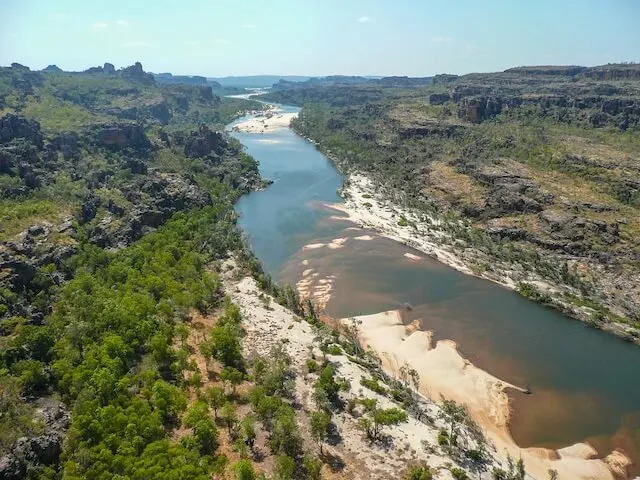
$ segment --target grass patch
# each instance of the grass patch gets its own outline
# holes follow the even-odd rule
[[[29,97],[22,113],[27,117],[34,118],[39,121],[44,132],[51,133],[76,130],[83,126],[90,124],[109,120],[109,117],[96,115],[81,107],[65,101],[58,100],[50,96],[43,96],[38,99],[34,97]]]
[[[61,205],[49,200],[39,199],[29,199],[25,200],[6,200],[0,201],[0,222],[2,229],[0,232],[0,240],[6,240],[26,229],[31,225],[38,222],[45,221],[56,222],[64,215],[69,213],[69,209],[65,205]]]

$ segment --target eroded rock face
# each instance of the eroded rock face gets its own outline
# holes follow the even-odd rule
[[[113,207],[107,209],[120,218],[116,223],[111,215],[106,216],[90,231],[90,240],[100,246],[121,248],[140,238],[151,229],[158,227],[169,219],[175,212],[187,209],[206,206],[212,202],[208,193],[199,188],[196,184],[184,177],[174,174],[161,174],[156,177],[142,177],[133,185],[127,200],[135,204],[128,213]],[[144,197],[137,192],[145,192]]]
[[[95,67],[91,67],[85,70],[84,73],[94,74],[103,73],[103,69],[101,66],[97,66]]]
[[[167,102],[163,98],[163,100],[156,102],[148,104],[145,109],[149,114],[152,117],[157,120],[164,125],[168,124],[171,117],[169,109]]]
[[[197,132],[192,132],[185,141],[184,151],[186,156],[192,158],[204,157],[212,153],[221,154],[226,145],[226,141],[222,132],[214,131],[210,130],[207,126],[202,125]]]
[[[65,433],[69,425],[70,419],[69,413],[61,403],[43,408],[40,414],[45,425],[45,434],[38,436],[20,438],[13,447],[10,452],[0,458],[0,478],[4,480],[20,480],[24,478],[29,467],[33,465],[50,465],[55,463],[58,459],[62,450]]]
[[[154,79],[152,74],[144,72],[143,68],[140,62],[136,62],[134,65],[124,68],[121,72],[123,77],[131,80],[146,84],[151,84],[155,83]]]
[[[103,124],[92,127],[97,131],[95,137],[98,144],[105,147],[110,147],[131,148],[140,151],[146,150],[150,148],[151,144],[143,130],[142,126],[134,123],[114,122],[115,123]]]
[[[472,99],[463,98],[459,107],[459,117],[472,123],[479,123],[486,119],[496,116],[502,111],[502,102],[498,99],[494,97],[481,97]]]
[[[60,134],[53,138],[51,142],[52,147],[56,150],[62,152],[64,158],[68,160],[74,158],[79,154],[78,137],[74,131],[70,133],[64,133]]]
[[[429,101],[431,105],[440,105],[445,103],[451,100],[451,99],[450,95],[446,94],[433,94],[429,96]]]
[[[103,67],[103,72],[107,74],[115,74],[116,72],[115,67],[113,64],[106,62]]]
[[[23,138],[30,141],[39,148],[42,148],[43,140],[39,122],[22,117],[12,113],[10,113],[0,118],[0,143],[7,143],[12,140],[18,138]]]

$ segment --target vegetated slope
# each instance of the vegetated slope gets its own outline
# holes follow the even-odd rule
[[[139,64],[117,71],[110,68],[85,73],[35,72],[16,64],[0,70],[0,470],[2,478],[47,478],[57,475],[61,451],[67,477],[101,478],[118,473],[133,477],[140,465],[157,464],[172,478],[194,478],[209,471],[195,450],[166,442],[172,427],[171,397],[180,396],[184,366],[171,346],[176,327],[190,309],[215,309],[222,297],[215,274],[204,267],[210,262],[242,247],[232,204],[239,195],[262,186],[256,162],[244,153],[240,144],[219,128],[244,111],[260,107],[256,102],[218,98],[207,86],[157,85]]]
[[[474,273],[511,276],[520,286],[521,293],[536,300],[553,305],[595,325],[637,341],[640,324],[640,220],[640,68],[635,63],[594,67],[519,67],[495,74],[437,75],[426,88],[387,88],[368,82],[357,85],[295,87],[272,92],[265,98],[304,106],[293,128],[318,143],[345,170],[359,170],[390,188],[389,194],[405,206],[412,206],[425,213],[437,213],[450,235],[450,242],[467,258]]]

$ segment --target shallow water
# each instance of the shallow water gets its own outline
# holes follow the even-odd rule
[[[588,327],[581,323],[529,301],[491,282],[465,275],[394,241],[378,237],[374,233],[359,229],[323,204],[342,202],[336,193],[343,179],[327,159],[311,144],[286,128],[275,132],[260,134],[233,133],[259,162],[262,175],[275,182],[265,190],[245,196],[237,204],[241,226],[248,235],[255,252],[276,280],[296,283],[306,270],[313,269],[314,281],[325,279],[332,287],[327,313],[337,317],[366,314],[412,306],[405,316],[409,322],[418,318],[423,328],[434,331],[434,339],[453,339],[461,353],[479,367],[508,382],[533,388],[534,395],[512,394],[511,432],[519,446],[562,447],[585,439],[605,454],[615,446],[638,459],[640,451],[640,348]],[[329,242],[348,237],[342,248],[303,249],[305,245]],[[417,261],[404,257],[405,252],[424,257]],[[367,234],[375,237],[369,241],[354,239]],[[295,107],[284,107],[286,111],[295,111]]]

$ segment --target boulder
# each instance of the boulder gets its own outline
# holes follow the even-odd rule
[[[108,63],[104,63],[104,65],[102,68],[103,72],[106,74],[115,74],[116,72],[115,67],[113,64],[106,62]]]

